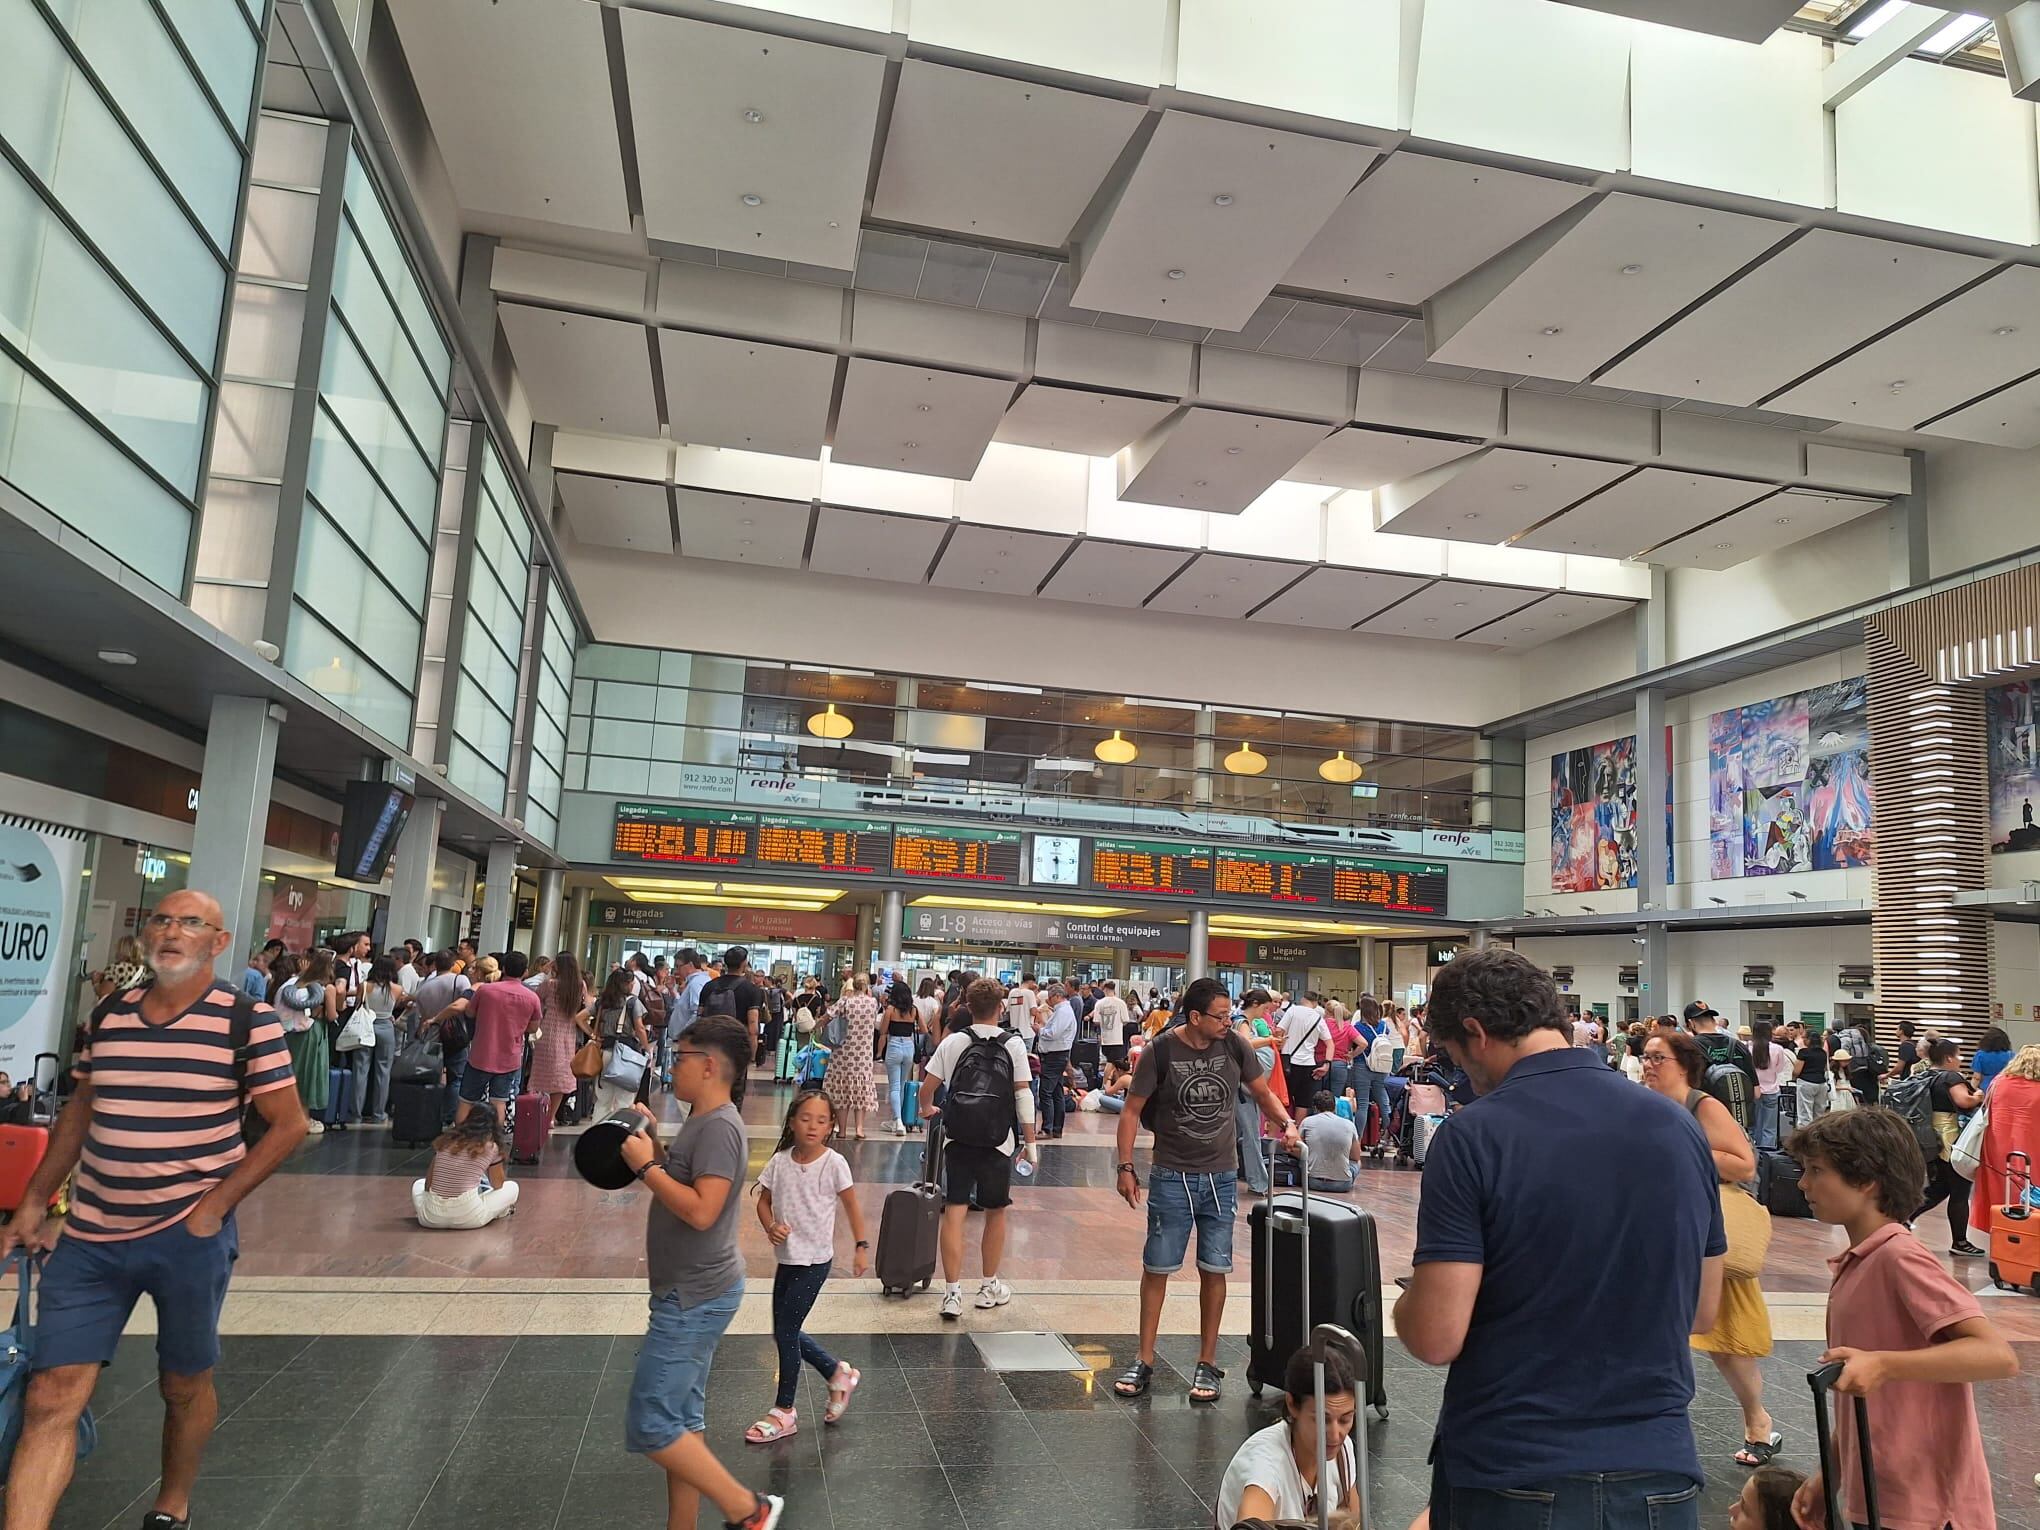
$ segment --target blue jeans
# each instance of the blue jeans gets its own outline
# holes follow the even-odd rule
[[[1680,1473],[1626,1472],[1573,1475],[1505,1490],[1458,1488],[1448,1485],[1441,1467],[1434,1464],[1430,1506],[1432,1530],[1699,1530],[1701,1484]]]
[[[833,1267],[827,1262],[809,1266],[780,1264],[776,1267],[772,1297],[772,1318],[779,1365],[775,1407],[786,1409],[795,1406],[800,1364],[804,1361],[813,1366],[825,1380],[833,1380],[838,1362],[803,1331],[803,1325]]]
[[[1041,1131],[1055,1133],[1063,1129],[1066,1115],[1063,1082],[1069,1071],[1070,1052],[1066,1049],[1059,1051],[1042,1051],[1038,1053],[1041,1065],[1041,1086],[1037,1102]]]
[[[1328,1071],[1321,1085],[1336,1101],[1347,1087],[1349,1080],[1351,1064],[1347,1062],[1333,1061],[1328,1064]]]
[[[1251,1192],[1263,1195],[1270,1193],[1269,1166],[1260,1132],[1260,1107],[1251,1097],[1236,1103],[1236,1131],[1237,1149],[1244,1180]]]
[[[442,1122],[449,1127],[454,1122],[461,1083],[466,1068],[467,1052],[463,1051],[445,1058],[445,1081],[443,1091]]]
[[[740,1306],[744,1285],[741,1276],[721,1295],[688,1308],[682,1306],[676,1293],[651,1298],[648,1330],[638,1355],[626,1408],[625,1441],[627,1451],[646,1455],[661,1451],[684,1435],[705,1432],[705,1386],[717,1344]]]
[[[1756,1097],[1753,1141],[1756,1148],[1775,1151],[1779,1148],[1780,1134],[1781,1097],[1778,1093],[1760,1094]]]
[[[1197,1241],[1197,1266],[1200,1271],[1229,1275],[1233,1267],[1232,1243],[1236,1209],[1236,1184],[1232,1174],[1193,1173],[1158,1167],[1151,1170],[1148,1192],[1148,1231],[1143,1253],[1143,1272],[1169,1275],[1181,1269],[1194,1228]]]
[[[889,1090],[890,1113],[887,1119],[894,1122],[903,1121],[902,1108],[903,1091],[909,1086],[914,1056],[914,1038],[910,1036],[894,1036],[887,1038],[883,1055]]]
[[[1382,1130],[1387,1130],[1390,1108],[1389,1090],[1385,1077],[1372,1071],[1364,1062],[1356,1059],[1351,1065],[1348,1082],[1356,1098],[1356,1124],[1364,1140],[1366,1129],[1366,1108],[1370,1102],[1379,1108]]]

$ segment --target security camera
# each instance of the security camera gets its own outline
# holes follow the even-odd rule
[[[1709,896],[1709,902],[1717,906],[1727,906],[1727,900],[1719,897]]]
[[[1807,901],[1809,896],[1802,892],[1794,891],[1789,891],[1788,896],[1797,901]]]

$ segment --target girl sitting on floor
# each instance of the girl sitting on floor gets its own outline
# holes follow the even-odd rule
[[[413,1182],[412,1197],[416,1217],[423,1227],[439,1229],[476,1229],[513,1212],[518,1199],[518,1184],[505,1180],[504,1157],[493,1111],[476,1110],[441,1134],[434,1142],[434,1154],[427,1177]]]

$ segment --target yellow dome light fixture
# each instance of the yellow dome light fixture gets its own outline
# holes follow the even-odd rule
[[[822,712],[809,716],[806,721],[807,730],[817,737],[831,740],[846,738],[854,732],[852,720],[838,711],[835,703],[829,703]]]
[[[1332,759],[1320,763],[1317,774],[1326,781],[1339,784],[1349,784],[1360,779],[1364,773],[1363,768],[1359,763],[1349,759],[1341,749]]]
[[[1125,765],[1133,763],[1139,754],[1134,743],[1123,738],[1121,730],[1115,729],[1110,737],[1097,743],[1094,748],[1094,755],[1102,762],[1115,765]]]
[[[1244,776],[1257,776],[1266,771],[1269,762],[1267,756],[1254,750],[1249,742],[1243,741],[1238,749],[1224,757],[1222,764],[1229,773]]]

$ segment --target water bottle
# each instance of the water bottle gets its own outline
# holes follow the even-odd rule
[[[1014,1172],[1023,1179],[1031,1178],[1035,1171],[1034,1159],[1039,1150],[1031,1145],[1022,1144],[1016,1152],[1013,1167]]]

